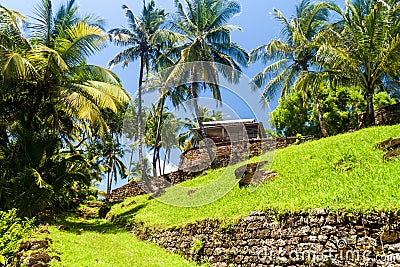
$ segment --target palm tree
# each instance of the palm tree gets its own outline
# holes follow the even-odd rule
[[[140,179],[144,176],[142,173],[142,169],[139,162],[135,162],[132,164],[132,168],[130,171],[130,177],[129,181],[133,180],[136,178]],[[144,164],[145,168],[144,168],[146,172],[145,176],[147,176],[151,175],[151,169],[149,159],[148,161],[147,157],[144,157]]]
[[[240,28],[234,25],[228,24],[229,20],[240,12],[240,4],[234,0],[225,1],[221,0],[175,0],[175,4],[177,9],[175,20],[171,22],[173,31],[180,35],[184,41],[178,48],[181,50],[178,62],[178,68],[184,63],[197,62],[201,61],[211,63],[202,66],[208,69],[196,69],[196,64],[191,67],[191,75],[193,82],[190,83],[190,97],[192,101],[202,137],[206,140],[206,144],[209,156],[212,158],[212,152],[206,138],[204,127],[202,122],[197,100],[200,90],[211,90],[214,98],[218,101],[221,101],[220,89],[218,83],[218,68],[227,79],[233,82],[237,80],[237,75],[241,70],[240,65],[247,66],[248,55],[245,50],[231,40],[231,31]],[[202,83],[196,82],[196,76],[200,77],[204,75],[204,72],[211,73],[213,83]],[[218,63],[238,71],[234,75],[228,71],[223,71],[220,65],[214,63]],[[179,69],[173,74],[179,76]],[[212,166],[216,163],[214,160]]]
[[[374,107],[373,102],[374,94],[385,86],[395,87],[399,85],[398,81],[400,65],[400,6],[397,0],[369,0],[363,1],[355,0],[353,1],[346,1],[346,7],[345,11],[340,10],[334,10],[341,15],[342,21],[337,24],[341,27],[331,29],[331,42],[327,42],[319,48],[318,57],[327,73],[337,81],[343,83],[359,85],[362,88],[367,104],[366,116],[363,121],[367,126],[375,124]]]
[[[105,132],[108,127],[102,115],[104,108],[116,113],[124,108],[124,103],[129,101],[129,95],[121,88],[118,78],[110,71],[101,67],[87,64],[86,58],[102,48],[106,39],[103,31],[95,24],[100,21],[86,17],[82,18],[77,16],[73,1],[68,1],[66,6],[62,6],[55,17],[53,13],[52,2],[48,0],[42,0],[36,11],[36,21],[28,26],[30,38],[26,38],[21,30],[20,21],[24,18],[0,5],[0,93],[1,97],[0,108],[2,129],[6,129],[7,134],[1,142],[0,147],[2,173],[0,177],[2,205],[14,194],[21,197],[18,203],[11,201],[13,207],[32,206],[32,210],[50,204],[47,200],[53,203],[69,199],[68,191],[79,185],[83,190],[86,184],[90,184],[90,169],[79,151],[69,141],[76,142],[76,133],[84,131],[88,134]],[[75,125],[85,125],[86,129],[77,129]],[[5,194],[3,188],[13,188]],[[74,175],[69,174],[73,169]],[[14,161],[18,157],[18,164]]]
[[[162,133],[165,118],[171,115],[167,110],[166,103],[168,98],[174,107],[178,107],[182,102],[186,100],[188,92],[186,85],[170,86],[167,85],[163,82],[168,79],[171,74],[173,59],[171,58],[165,59],[169,51],[175,49],[175,48],[171,43],[171,47],[166,47],[166,52],[161,56],[165,58],[157,63],[158,68],[164,67],[165,69],[155,74],[151,74],[148,81],[149,85],[148,90],[151,91],[155,89],[158,89],[160,95],[158,99],[155,107],[153,107],[153,114],[155,121],[154,122],[153,129],[151,134],[154,134],[154,139],[152,145],[155,149],[153,155],[152,163],[153,169],[153,174],[155,178],[157,175],[157,161],[160,161],[160,151],[161,147],[160,142],[162,142],[161,137],[161,131]],[[153,119],[151,117],[151,122]],[[146,130],[146,135],[148,134]],[[160,172],[161,174],[161,167]]]
[[[288,94],[301,74],[308,73],[313,66],[315,69],[316,53],[321,41],[322,34],[322,30],[326,27],[328,22],[329,8],[335,8],[334,5],[322,2],[317,3],[313,3],[309,0],[303,0],[296,8],[296,16],[290,20],[284,17],[281,11],[274,9],[273,14],[278,21],[282,24],[282,32],[284,40],[275,39],[268,43],[260,46],[251,51],[250,63],[260,61],[264,64],[269,64],[260,72],[251,79],[252,85],[256,88],[263,88],[263,95],[270,99],[280,91],[282,95]],[[319,102],[317,90],[315,86],[311,88],[318,114],[319,122],[322,133],[324,137],[328,136],[324,123],[322,112]]]
[[[140,65],[138,89],[138,141],[139,161],[142,171],[141,173],[145,176],[146,174],[143,158],[143,151],[142,147],[143,141],[142,131],[143,127],[142,104],[142,94],[145,71],[148,73],[159,54],[159,46],[155,40],[158,31],[163,24],[167,15],[164,9],[156,8],[154,0],[150,0],[147,5],[144,0],[143,1],[143,8],[140,17],[134,15],[132,11],[125,5],[122,6],[128,21],[129,28],[115,28],[109,31],[110,40],[115,44],[119,46],[128,46],[128,48],[119,53],[110,61],[109,65],[112,66],[122,63],[122,67],[127,67],[129,63],[138,59],[140,60]]]
[[[101,109],[108,108],[115,112],[123,106],[123,102],[129,101],[129,96],[121,87],[118,78],[111,72],[104,68],[86,63],[86,58],[103,47],[105,40],[105,35],[100,27],[89,24],[90,17],[82,18],[75,16],[74,0],[67,1],[68,10],[63,5],[59,10],[67,10],[63,14],[68,18],[53,17],[52,0],[42,0],[40,5],[36,9],[37,16],[34,23],[27,25],[31,30],[32,39],[26,39],[20,31],[14,30],[12,36],[3,36],[7,41],[7,38],[14,42],[2,47],[0,64],[2,68],[2,85],[16,87],[30,82],[32,86],[24,86],[33,101],[28,118],[24,123],[26,128],[31,127],[37,113],[47,109],[40,108],[45,101],[49,109],[54,111],[47,120],[51,129],[60,129],[61,126],[57,120],[62,117],[61,110],[70,117],[74,117],[82,121],[89,121],[103,131],[107,128],[106,124],[101,115]],[[58,11],[57,17],[63,12]],[[70,18],[68,24],[66,19]]]

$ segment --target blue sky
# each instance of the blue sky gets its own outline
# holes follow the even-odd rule
[[[270,13],[275,8],[280,10],[288,17],[294,13],[296,1],[262,0],[245,0],[240,1],[242,8],[241,14],[230,22],[242,27],[242,31],[233,32],[233,40],[249,51],[254,48],[275,38],[279,38],[280,32],[279,24]],[[138,15],[141,10],[142,6],[142,0],[127,0],[121,1],[99,0],[76,0],[76,4],[80,6],[80,12],[83,14],[93,13],[105,19],[107,31],[112,28],[127,25],[121,5],[126,4]],[[122,80],[125,89],[133,94],[137,88],[138,74],[139,64],[136,62],[129,65],[129,67],[124,69],[118,66],[113,69],[119,76]],[[25,15],[30,16],[33,14],[34,5],[39,1],[13,0],[0,0],[0,3],[8,8],[16,10]],[[106,66],[111,58],[122,49],[120,47],[116,47],[110,44],[107,48],[94,56],[90,59],[90,63]],[[261,70],[263,66],[259,64],[254,64],[242,70],[247,76],[251,77]],[[174,0],[156,0],[156,4],[166,9],[171,13],[174,9]],[[66,1],[53,0],[54,7],[57,7]],[[276,100],[271,103],[271,108],[276,107]]]

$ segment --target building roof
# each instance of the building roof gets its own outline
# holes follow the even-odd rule
[[[235,120],[229,120],[219,121],[203,122],[203,125],[206,126],[222,125],[231,124],[240,124],[251,123],[255,123],[255,119],[239,119]]]
[[[217,128],[233,126],[234,127],[243,127],[244,124],[247,127],[257,127],[261,125],[262,127],[262,122],[256,122],[255,119],[239,119],[237,120],[229,120],[219,121],[203,122],[203,125],[205,129],[212,128]],[[198,131],[201,129],[198,127],[190,129],[193,131]]]

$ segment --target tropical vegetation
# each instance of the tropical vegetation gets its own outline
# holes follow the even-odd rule
[[[189,187],[197,187],[216,182],[216,186],[203,187],[200,201],[206,201],[219,192],[218,185],[230,184],[232,190],[207,206],[188,208],[173,207],[141,196],[113,208],[109,215],[109,219],[136,220],[146,224],[173,225],[190,222],[207,217],[231,219],[230,215],[241,216],[254,209],[296,210],[323,207],[334,209],[346,208],[362,210],[399,208],[397,186],[400,175],[397,160],[382,162],[382,151],[374,149],[374,143],[398,136],[400,126],[372,127],[360,130],[363,126],[375,126],[375,109],[399,103],[400,95],[400,2],[396,0],[346,0],[342,6],[323,0],[301,0],[290,18],[275,8],[271,14],[280,25],[281,35],[249,51],[233,40],[232,33],[242,29],[230,22],[242,11],[238,0],[174,0],[175,8],[170,12],[158,6],[154,0],[144,0],[141,12],[137,16],[126,4],[122,7],[128,26],[106,29],[104,20],[94,14],[83,15],[75,0],[67,0],[55,8],[53,0],[38,0],[31,18],[0,4],[0,266],[12,259],[18,248],[18,244],[33,229],[33,220],[28,218],[69,210],[81,202],[109,196],[115,183],[122,179],[145,180],[152,190],[151,178],[166,173],[173,154],[204,144],[212,159],[211,141],[206,136],[203,122],[223,120],[229,117],[217,108],[223,102],[222,79],[234,85],[241,80],[244,67],[260,62],[264,68],[252,78],[248,90],[262,90],[260,105],[279,97],[278,107],[270,113],[272,129],[267,130],[273,136],[308,135],[315,137],[331,137],[265,154],[249,161],[269,160],[279,176],[254,192],[237,187],[233,172],[237,165],[217,169],[215,159],[207,173],[182,184],[182,188],[169,188],[162,197],[167,201],[187,199],[179,194]],[[119,64],[124,68],[135,62],[139,62],[137,98],[132,99],[122,85],[122,81],[110,70]],[[89,63],[107,44],[122,47],[106,67]],[[191,264],[166,253],[162,264]],[[211,96],[216,107],[204,107],[199,99],[203,95]],[[138,241],[132,249],[143,246],[147,254],[158,252],[156,248]],[[145,106],[143,97],[148,92],[158,96],[152,105]],[[53,230],[50,235],[57,234],[70,241],[77,236]],[[65,247],[60,242],[56,245],[75,254],[77,246]],[[84,245],[90,243],[91,235],[86,233],[82,235]],[[113,231],[124,240],[129,237],[116,228]],[[112,235],[105,237],[104,242],[116,242]],[[99,183],[105,184],[105,192],[99,192]],[[179,118],[178,111],[186,114],[188,118]],[[110,227],[104,220],[95,222]],[[80,223],[63,221],[72,226]],[[90,264],[83,258],[79,263]],[[223,180],[215,179],[223,174]],[[126,258],[126,264],[133,263]]]

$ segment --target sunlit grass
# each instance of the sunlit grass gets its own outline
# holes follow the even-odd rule
[[[276,151],[271,170],[278,172],[279,176],[263,185],[254,191],[244,188],[240,189],[235,183],[234,170],[238,165],[210,171],[205,175],[191,181],[185,182],[180,189],[172,188],[160,199],[148,201],[146,196],[135,197],[137,204],[127,207],[115,206],[110,213],[110,217],[118,217],[130,220],[142,221],[146,224],[168,226],[183,224],[206,218],[232,219],[244,216],[250,211],[257,210],[273,209],[279,211],[290,211],[307,210],[315,208],[327,208],[331,210],[344,209],[365,211],[372,210],[400,209],[400,160],[391,160],[386,162],[382,160],[383,152],[374,148],[376,143],[392,137],[400,137],[400,125],[383,127],[375,127],[303,144]],[[229,187],[233,188],[220,198],[206,205],[193,207],[181,207],[162,203],[171,199],[183,204],[206,200],[213,197],[212,193],[219,194],[221,189]],[[251,161],[270,159],[272,155],[268,153],[260,157],[251,159]],[[199,187],[201,188],[189,197],[188,188]],[[133,200],[129,198],[126,202]]]
[[[54,226],[47,227],[51,234],[47,235],[52,239],[51,250],[60,256],[61,261],[52,260],[51,266],[80,267],[105,266],[121,267],[132,266],[138,267],[147,266],[197,266],[194,262],[187,261],[178,255],[170,253],[154,244],[140,241],[135,238],[125,229],[119,228],[103,219],[97,219],[85,220],[69,217],[67,220],[57,223],[69,227],[65,230],[59,230]]]

